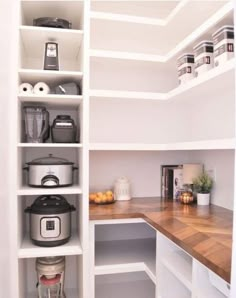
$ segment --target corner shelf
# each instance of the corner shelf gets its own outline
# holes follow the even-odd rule
[[[81,194],[82,192],[82,190],[80,186],[76,185],[73,186],[65,187],[47,188],[36,188],[28,186],[23,186],[18,189],[17,194],[19,196],[29,196],[34,195],[53,194],[63,195],[70,194]]]
[[[158,151],[181,150],[214,150],[231,149],[235,149],[235,138],[230,138],[226,139],[204,140],[199,141],[187,142],[172,143],[162,144],[154,144],[132,143],[90,143],[89,150],[92,151],[103,151],[107,150],[112,151],[112,150],[117,151]]]
[[[117,59],[133,60],[146,61],[158,62],[162,63],[168,61],[177,55],[181,53],[184,49],[192,47],[194,43],[198,43],[200,40],[209,39],[209,30],[212,34],[216,30],[216,26],[218,23],[218,27],[232,22],[233,16],[233,6],[232,2],[229,2],[219,9],[204,22],[196,29],[188,35],[180,42],[174,45],[171,50],[167,51],[165,55],[160,55],[131,52],[94,49],[90,50],[90,57],[110,58]],[[145,25],[160,26],[160,34],[171,19],[172,19],[172,22],[179,12],[183,15],[186,4],[183,0],[172,14],[165,20],[156,19],[152,18],[148,18],[138,17],[129,15],[92,11],[89,17],[93,20],[97,20],[110,21],[124,23],[131,23],[139,25]]]
[[[27,233],[24,239],[23,239],[21,247],[19,249],[18,254],[18,258],[25,258],[44,257],[49,256],[74,255],[78,255],[82,254],[82,249],[80,243],[79,238],[75,231],[73,231],[70,239],[69,242],[63,245],[54,247],[40,247],[33,244],[29,237],[29,233]]]
[[[124,240],[104,241],[100,241],[95,243],[95,275],[101,275],[106,274],[128,272],[141,271],[145,271],[149,276],[154,283],[156,283],[155,262],[156,239],[138,239],[134,240]]]
[[[217,85],[220,85],[222,80],[225,80],[234,83],[234,76],[233,78],[236,59],[232,59],[224,63],[224,65],[213,68],[207,72],[202,74],[198,77],[193,79],[186,83],[181,85],[166,93],[137,92],[116,90],[90,90],[89,94],[91,98],[106,98],[113,99],[111,98],[128,99],[151,100],[157,100],[164,101],[172,99],[173,100],[179,97],[180,98],[189,97],[188,91],[189,93],[193,90],[201,93],[204,92],[205,88],[210,89]]]

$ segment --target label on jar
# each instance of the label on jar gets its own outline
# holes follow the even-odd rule
[[[179,77],[185,74],[191,74],[192,72],[192,67],[190,66],[186,66],[188,67],[185,67],[178,71],[178,75]]]
[[[228,43],[223,45],[222,45],[216,49],[215,48],[214,55],[216,57],[226,52],[234,52],[234,44],[232,43]]]
[[[196,61],[195,65],[195,69],[196,69],[201,66],[205,64],[211,64],[211,58],[210,56],[207,56],[203,57],[197,61]]]

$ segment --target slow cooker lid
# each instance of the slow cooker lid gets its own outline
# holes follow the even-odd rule
[[[72,165],[75,163],[71,162],[70,162],[66,159],[61,158],[57,157],[55,157],[51,154],[50,153],[48,157],[43,157],[35,159],[30,162],[26,163],[29,165]]]
[[[57,195],[43,195],[39,197],[38,197],[31,206],[28,210],[30,213],[35,214],[44,214],[48,215],[53,214],[60,214],[69,212],[75,210],[75,208],[72,204],[71,206],[64,197]]]

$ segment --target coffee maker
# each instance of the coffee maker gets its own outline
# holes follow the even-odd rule
[[[38,281],[37,283],[38,295],[39,298],[66,298],[64,291],[65,268],[65,256],[57,256],[55,257],[41,257],[36,259],[36,269]]]
[[[49,137],[50,132],[49,121],[49,113],[46,109],[45,107],[39,106],[27,106],[23,108],[23,118],[24,122],[25,134],[26,142],[29,143],[42,143],[46,141]]]

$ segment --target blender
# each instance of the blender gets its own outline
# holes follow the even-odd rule
[[[37,286],[38,290],[38,298],[66,298],[64,291],[65,266],[65,256],[58,256],[56,257],[42,257],[36,259],[36,268],[38,280]]]
[[[45,107],[39,106],[27,106],[23,108],[25,129],[26,141],[28,143],[43,143],[49,136],[50,131],[49,126],[49,113],[46,109]]]

